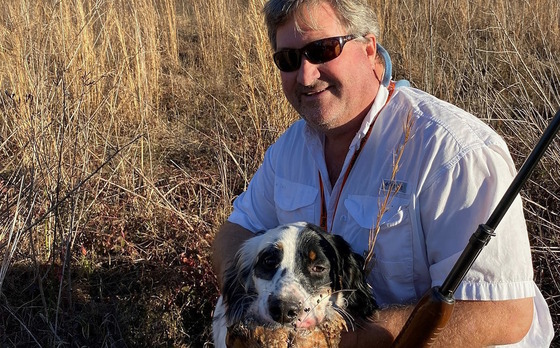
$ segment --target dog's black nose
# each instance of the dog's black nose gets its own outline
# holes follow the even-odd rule
[[[298,316],[301,310],[301,304],[292,301],[279,299],[280,298],[270,297],[268,303],[269,301],[269,312],[273,320],[279,323],[284,324],[290,323],[294,321]]]

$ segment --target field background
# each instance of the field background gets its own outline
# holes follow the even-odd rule
[[[4,0],[0,5],[0,347],[200,347],[208,345],[212,311],[218,292],[209,261],[210,244],[217,228],[230,212],[231,202],[247,186],[267,147],[297,117],[284,100],[261,18],[262,0]],[[378,10],[382,33],[380,40],[393,56],[395,77],[409,79],[412,85],[465,108],[493,126],[506,140],[519,167],[560,105],[560,1],[554,0],[438,1],[370,0]],[[560,141],[555,141],[522,193],[530,231],[536,280],[549,304],[557,331],[560,320],[560,172]]]

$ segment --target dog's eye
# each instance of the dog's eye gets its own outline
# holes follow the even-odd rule
[[[278,260],[277,257],[273,256],[266,257],[265,260],[264,258],[262,264],[267,268],[271,269],[276,268],[278,264]]]
[[[259,255],[258,260],[255,266],[255,276],[262,279],[271,280],[273,276],[276,272],[282,261],[283,251],[280,249],[272,247],[264,251]]]
[[[320,265],[315,265],[311,267],[312,272],[317,273],[323,273],[326,269],[326,268]]]
[[[278,249],[274,249],[270,251],[261,255],[261,257],[258,263],[265,269],[269,270],[273,270],[277,268],[281,262],[281,253]]]

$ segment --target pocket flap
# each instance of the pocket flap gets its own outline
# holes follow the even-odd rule
[[[314,187],[299,183],[292,182],[282,178],[276,177],[275,180],[275,191],[274,193],[276,205],[281,209],[285,211],[293,211],[310,205],[314,203],[317,197],[319,190]]]
[[[353,195],[349,195],[344,204],[349,213],[352,217],[360,226],[360,227],[369,229],[375,226],[378,214],[383,203],[384,197]],[[409,200],[397,197],[392,197],[390,201],[385,208],[385,210],[381,217],[380,226],[391,227],[400,223],[404,217],[404,208],[408,205],[408,201]]]

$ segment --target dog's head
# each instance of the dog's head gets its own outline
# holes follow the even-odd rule
[[[292,326],[298,328],[311,328],[338,313],[349,321],[366,318],[372,314],[376,306],[363,272],[363,258],[352,251],[349,245],[342,237],[327,233],[315,225],[304,223],[296,223],[281,226],[248,240],[240,249],[231,267],[225,272],[223,297],[226,308],[226,320],[229,325],[249,317],[263,324]]]

